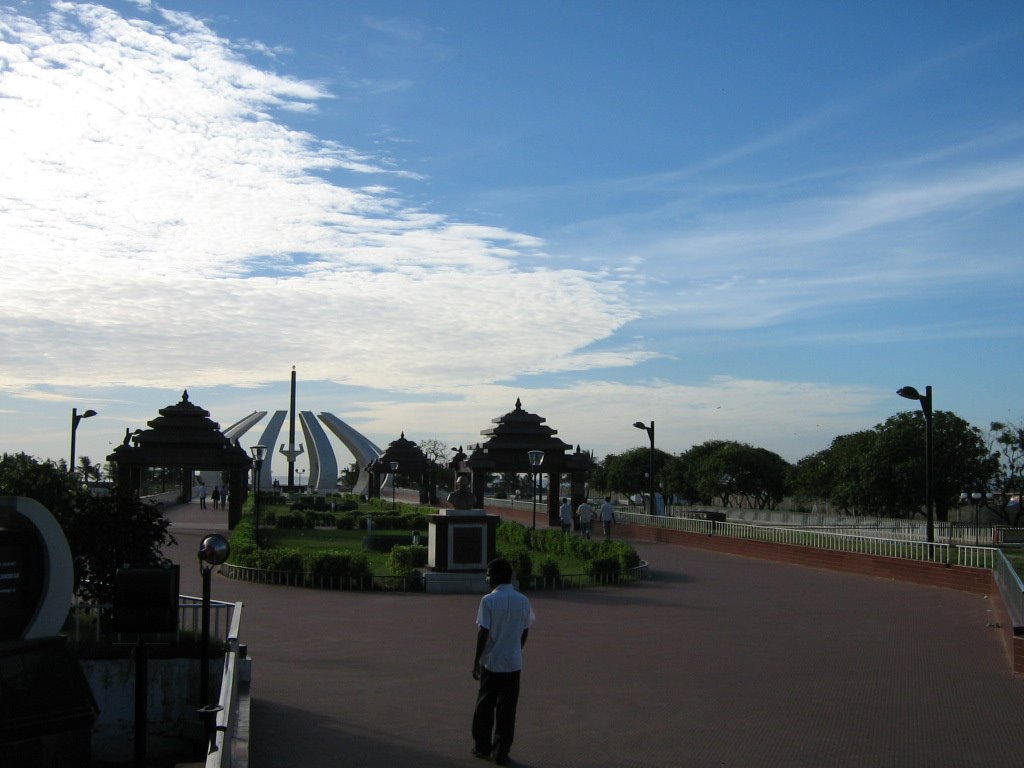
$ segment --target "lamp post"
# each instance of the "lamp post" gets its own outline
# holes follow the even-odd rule
[[[298,487],[300,493],[303,492],[304,485],[303,484],[303,476],[306,471],[305,469],[299,469],[295,470],[299,476]]]
[[[390,472],[391,472],[393,511],[396,510],[396,494],[397,476],[396,474],[399,468],[399,463],[395,461],[391,461],[389,464]]]
[[[649,492],[650,496],[649,509],[649,513],[652,517],[656,514],[654,490],[655,489],[654,470],[655,446],[655,422],[652,420],[649,427],[644,422],[638,421],[633,424],[634,427],[646,431],[648,435],[650,443],[649,476]]]
[[[73,475],[75,471],[76,439],[76,432],[79,424],[82,419],[89,418],[97,415],[97,411],[90,409],[86,410],[82,414],[78,414],[77,408],[73,407],[72,411],[71,424],[70,458],[69,469],[69,473]]]
[[[536,530],[537,485],[537,478],[539,471],[544,459],[544,452],[540,450],[530,450],[527,455],[531,469],[531,473],[533,480],[532,492],[533,502],[533,514],[532,529]]]
[[[932,484],[933,464],[932,433],[932,420],[933,416],[932,397],[932,388],[929,384],[925,390],[925,395],[920,394],[913,386],[906,386],[896,391],[898,395],[905,398],[919,401],[925,418],[926,430],[925,452],[926,488],[927,541],[934,544],[934,508]]]
[[[206,741],[210,741],[213,732],[212,723],[220,706],[209,707],[209,637],[211,593],[211,577],[212,569],[226,561],[230,553],[229,542],[222,536],[215,533],[204,538],[200,546],[198,554],[202,579],[202,599],[200,665],[200,712],[205,721]]]
[[[261,470],[268,451],[267,447],[261,444],[251,446],[250,450],[254,461],[254,471],[255,473],[253,486],[254,490],[255,545],[257,550],[260,548],[260,532],[259,525]]]

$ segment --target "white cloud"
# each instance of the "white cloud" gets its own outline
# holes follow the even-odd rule
[[[259,70],[238,56],[229,44],[191,16],[163,11],[160,22],[128,20],[101,6],[61,4],[45,23],[7,14],[0,56],[2,62],[0,130],[0,229],[5,232],[0,253],[6,300],[0,308],[1,384],[14,389],[38,383],[154,386],[177,374],[201,384],[253,384],[271,377],[277,360],[299,358],[309,375],[328,380],[397,389],[432,390],[469,380],[495,381],[517,370],[572,370],[595,365],[627,365],[644,356],[638,351],[587,353],[585,349],[635,316],[616,281],[578,270],[535,269],[526,264],[544,256],[542,241],[529,235],[449,220],[442,215],[404,207],[387,187],[363,179],[393,172],[369,155],[289,128],[273,118],[273,109],[310,109],[329,95],[320,85]],[[544,330],[543,356],[538,359],[536,329]]]

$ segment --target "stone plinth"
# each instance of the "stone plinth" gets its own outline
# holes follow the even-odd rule
[[[486,570],[487,563],[496,556],[496,529],[500,518],[495,515],[487,515],[482,509],[466,510],[444,510],[429,518],[428,566],[435,572],[481,572]]]

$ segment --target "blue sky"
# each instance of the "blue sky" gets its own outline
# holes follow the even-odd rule
[[[289,370],[299,369],[299,408],[336,413],[382,446],[400,435],[469,445],[519,398],[569,442],[602,454],[647,444],[632,422],[655,420],[659,447],[676,453],[710,438],[743,440],[797,459],[914,405],[894,395],[900,385],[935,386],[935,404],[985,428],[990,420],[1021,420],[1024,373],[1021,302],[1024,291],[1024,6],[1017,2],[914,3],[594,2],[168,2],[12,3],[0,7],[0,321],[0,450],[65,457],[71,407],[100,412],[78,430],[79,453],[98,459],[185,390],[224,426],[256,410],[286,409]]]

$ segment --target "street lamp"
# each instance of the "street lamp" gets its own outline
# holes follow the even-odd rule
[[[934,508],[932,484],[933,464],[932,435],[932,420],[933,416],[932,399],[932,387],[928,385],[923,396],[913,386],[906,386],[896,391],[898,395],[905,398],[919,401],[924,415],[926,426],[925,458],[926,480],[927,541],[934,544]]]
[[[655,486],[654,471],[655,445],[655,423],[652,419],[649,428],[644,422],[638,421],[633,424],[634,427],[641,429],[647,432],[650,443],[650,451],[649,484],[650,502],[649,507],[651,516],[656,515],[654,490]]]
[[[212,734],[212,721],[220,707],[209,707],[209,650],[211,587],[211,575],[213,568],[227,561],[230,553],[229,542],[220,534],[212,534],[202,540],[198,554],[202,579],[202,599],[200,665],[200,713],[205,719],[206,740],[210,741]]]
[[[303,476],[306,471],[305,469],[294,470],[299,474],[298,488],[300,493],[303,492],[304,485],[303,484]]]
[[[531,473],[533,480],[532,494],[533,500],[533,515],[532,530],[536,530],[537,483],[537,477],[545,455],[542,450],[532,450],[528,452],[528,458],[531,469]]]
[[[395,461],[391,461],[389,464],[391,474],[392,490],[393,511],[396,510],[396,500],[395,496],[396,492],[397,479],[396,474],[399,468],[399,463]]]
[[[262,466],[268,452],[268,448],[262,444],[252,445],[250,449],[254,462],[254,507],[255,529],[255,544],[257,551],[260,547],[259,524],[261,471]]]
[[[89,409],[81,414],[77,414],[77,408],[73,407],[71,421],[71,433],[70,456],[69,472],[73,475],[75,471],[76,439],[76,432],[79,424],[82,419],[92,417],[98,415],[95,410]]]

